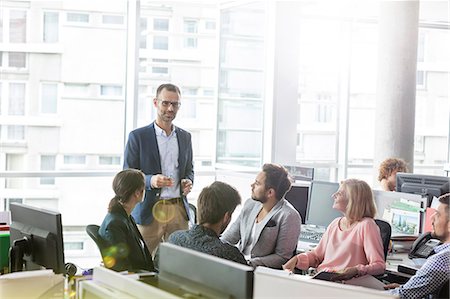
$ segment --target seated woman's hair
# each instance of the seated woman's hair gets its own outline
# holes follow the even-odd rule
[[[402,172],[407,172],[408,170],[406,162],[402,159],[396,158],[389,158],[385,160],[380,164],[379,169],[378,181],[380,181],[389,177],[393,171]]]
[[[145,177],[143,172],[139,170],[135,169],[127,169],[119,172],[114,178],[112,185],[115,195],[111,200],[109,204],[108,211],[110,211],[116,205],[120,203],[124,203],[128,202],[132,194],[136,191],[145,188]]]
[[[359,221],[366,217],[374,218],[376,214],[376,208],[373,196],[372,190],[368,184],[364,181],[356,179],[348,179],[341,182],[344,192],[348,202],[346,210],[346,217],[352,222]]]

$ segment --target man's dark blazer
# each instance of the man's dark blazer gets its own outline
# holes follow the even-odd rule
[[[106,266],[116,271],[122,271],[127,270],[131,271],[140,270],[154,271],[154,266],[152,258],[142,236],[132,218],[128,216],[126,212],[120,204],[116,204],[112,209],[105,217],[99,231],[100,236],[110,248],[105,250],[105,254],[112,257],[112,264],[105,263]]]
[[[151,177],[156,174],[161,174],[161,162],[155,130],[155,123],[154,122],[148,126],[133,130],[129,135],[128,141],[125,149],[124,160],[124,169],[132,168],[139,169],[144,172],[146,184],[146,193],[143,201],[137,204],[132,213],[136,223],[143,225],[149,225],[153,220],[152,209],[154,205],[159,198],[161,192],[161,188],[151,188]],[[175,131],[177,136],[179,151],[178,163],[179,179],[189,179],[194,183],[193,157],[191,137],[190,133],[175,126]],[[180,197],[182,197],[187,216],[189,219],[189,206],[186,197],[182,195],[181,184],[180,185]]]

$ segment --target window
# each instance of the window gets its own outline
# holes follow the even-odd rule
[[[3,12],[0,11],[0,42],[3,42]]]
[[[20,52],[9,52],[8,55],[9,59],[8,60],[8,67],[17,68],[25,68],[26,66],[26,53]]]
[[[155,18],[153,21],[153,29],[156,31],[168,31],[169,29],[169,20],[167,19],[163,19]]]
[[[216,28],[216,22],[214,21],[205,21],[205,29],[208,30],[215,30]]]
[[[64,250],[72,251],[73,250],[83,250],[84,248],[84,242],[64,242]]]
[[[154,36],[153,39],[153,49],[164,50],[168,50],[168,37],[166,36]]]
[[[197,95],[198,93],[198,88],[184,88],[183,90],[183,94],[186,95]]]
[[[198,30],[198,21],[194,20],[185,20],[184,23],[184,32],[187,33],[192,34],[196,34]],[[189,36],[191,37],[186,37],[184,40],[184,47],[187,48],[197,48],[197,39],[198,38],[194,37]]]
[[[115,15],[103,15],[102,18],[102,22],[103,24],[116,25],[122,25],[124,22],[124,18],[123,16]]]
[[[12,10],[10,11],[9,30],[9,41],[12,43],[25,43],[26,41],[26,11],[18,10]]]
[[[25,83],[10,83],[9,86],[9,105],[8,114],[11,115],[25,115]]]
[[[214,96],[214,90],[212,89],[205,88],[203,91],[203,95],[206,96]]]
[[[85,13],[67,13],[67,20],[68,22],[81,23],[89,23],[89,14]]]
[[[166,67],[152,67],[152,73],[157,74],[168,74],[168,68]]]
[[[187,33],[197,33],[197,27],[198,21],[194,20],[184,20],[184,32]]]
[[[44,12],[43,19],[43,41],[46,43],[53,43],[58,42],[59,28],[59,13],[55,12]]]
[[[425,89],[426,87],[426,72],[421,70],[418,70],[416,74],[416,85],[418,89]]]
[[[160,66],[163,65],[166,63],[168,63],[168,59],[152,59],[153,64],[154,63],[158,63],[158,64],[152,67],[152,73],[157,74],[168,74],[168,67],[164,66]]]
[[[140,48],[142,49],[146,49],[147,47],[147,19],[145,18],[140,18]]]
[[[120,85],[101,85],[100,88],[100,95],[103,96],[111,96],[118,97],[122,96],[122,86]]]
[[[58,85],[55,83],[42,83],[41,86],[41,112],[44,113],[51,113],[53,114],[57,112],[57,95]]]
[[[64,155],[64,164],[73,165],[82,165],[86,164],[86,156],[84,155]]]
[[[121,163],[120,156],[99,156],[99,164],[102,165],[120,165]]]
[[[65,83],[64,86],[64,93],[66,96],[70,96],[83,97],[88,96],[89,92],[89,84],[75,83]]]
[[[41,155],[40,160],[40,169],[44,171],[51,171],[56,169],[56,156],[54,155]],[[53,177],[41,177],[40,180],[40,184],[43,185],[54,185],[55,183],[55,178]]]
[[[10,140],[25,140],[25,130],[24,126],[16,125],[10,125],[12,126],[7,126],[7,139]]]

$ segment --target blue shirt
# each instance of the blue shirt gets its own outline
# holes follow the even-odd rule
[[[177,134],[176,136],[175,126],[172,127],[172,131],[170,135],[167,135],[165,131],[158,126],[155,121],[155,131],[157,140],[161,163],[161,169],[163,175],[171,177],[174,183],[171,187],[165,187],[161,189],[161,193],[160,198],[164,199],[180,197],[180,183],[178,161],[179,150],[178,145]]]
[[[440,289],[450,278],[450,243],[446,243],[433,248],[436,254],[429,257],[425,263],[408,282],[398,288],[394,289],[390,291],[391,294],[398,295],[402,298],[412,299],[415,298],[425,298],[429,295],[437,293]]]

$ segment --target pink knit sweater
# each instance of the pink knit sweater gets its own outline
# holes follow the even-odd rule
[[[317,247],[312,251],[297,255],[297,268],[305,270],[311,267],[317,267],[317,271],[322,271],[337,272],[349,267],[357,267],[359,276],[367,274],[376,275],[381,274],[385,271],[384,251],[379,228],[372,218],[365,218],[348,230],[342,230],[340,227],[341,218],[336,218],[328,227]]]

